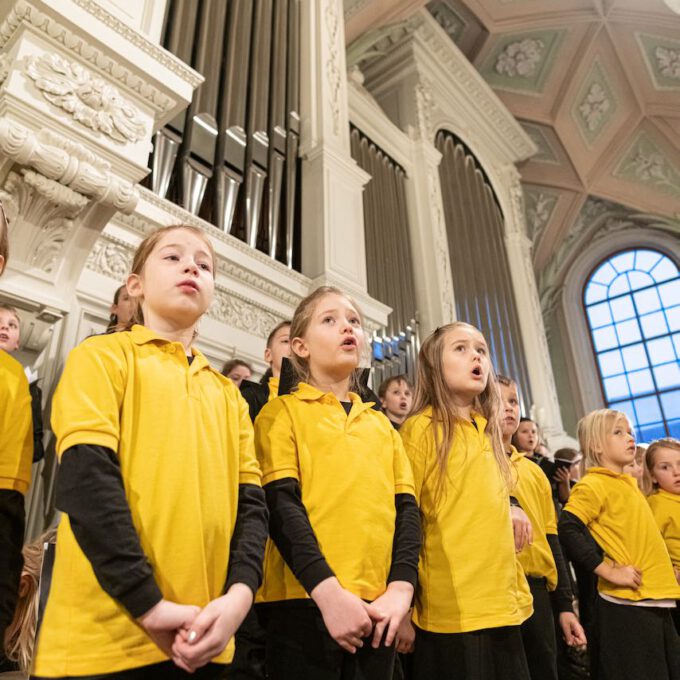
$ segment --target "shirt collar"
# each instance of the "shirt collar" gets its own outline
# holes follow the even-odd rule
[[[671,493],[659,488],[653,495],[657,495],[666,499],[674,501],[680,503],[680,494]]]
[[[135,344],[140,345],[151,343],[156,343],[159,345],[182,345],[179,342],[174,342],[162,337],[150,329],[142,325],[134,324],[130,330],[130,335],[132,340]],[[194,358],[191,364],[191,371],[195,372],[205,367],[210,367],[209,363],[203,354],[196,348],[192,346],[191,351]],[[182,352],[185,352],[184,347],[182,346]]]
[[[459,423],[464,427],[468,427],[482,434],[486,431],[487,419],[481,414],[476,412],[472,412],[471,415],[475,422],[477,427],[469,420],[464,420]],[[422,415],[430,419],[433,417],[433,409],[431,405],[427,405],[418,415]]]
[[[294,396],[302,401],[320,401],[324,399],[334,400],[339,403],[337,397],[331,392],[324,392],[313,386],[304,382],[299,382],[296,390],[292,392]],[[348,397],[352,404],[351,411],[353,415],[360,412],[371,408],[376,403],[372,401],[364,402],[359,395],[353,392],[348,392]]]
[[[591,467],[586,472],[586,474],[592,474],[606,476],[622,480],[634,487],[638,488],[637,482],[629,473],[618,473],[604,467]]]

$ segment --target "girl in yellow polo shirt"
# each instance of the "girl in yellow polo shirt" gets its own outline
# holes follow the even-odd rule
[[[53,401],[52,423],[60,461],[56,495],[56,506],[64,513],[58,531],[51,587],[37,642],[33,673],[36,678],[107,678],[125,680],[170,680],[181,677],[218,678],[233,652],[230,640],[248,611],[260,582],[262,554],[266,537],[266,510],[247,405],[233,384],[214,370],[192,344],[198,321],[211,302],[214,289],[215,256],[206,234],[192,226],[162,228],[146,238],[138,248],[126,286],[136,302],[135,323],[129,331],[90,337],[71,352]]]
[[[263,471],[263,483],[270,515],[270,540],[266,551],[263,584],[257,599],[263,604],[267,626],[266,672],[271,680],[391,679],[394,666],[394,637],[410,606],[417,574],[420,528],[411,472],[400,438],[385,416],[359,397],[356,376],[366,345],[361,315],[355,303],[336,288],[321,287],[300,303],[290,326],[291,359],[299,382],[292,392],[267,402],[255,421],[256,447]]]
[[[560,538],[571,560],[599,576],[593,639],[589,640],[593,676],[601,680],[638,680],[645,678],[680,680],[680,641],[672,623],[670,611],[680,596],[680,591],[668,551],[649,506],[634,479],[623,470],[635,458],[635,443],[630,423],[624,413],[609,409],[602,409],[589,413],[578,424],[579,441],[588,469],[586,474],[574,487],[559,522]],[[591,544],[593,537],[601,550]]]
[[[529,674],[519,626],[532,614],[531,596],[522,569],[516,557],[509,498],[512,482],[510,465],[503,446],[500,417],[501,402],[486,342],[479,330],[466,323],[457,322],[439,328],[423,342],[419,357],[413,413],[400,430],[413,470],[423,529],[418,585],[413,620],[416,631],[413,677],[443,680],[529,680]]]
[[[680,440],[669,438],[654,441],[646,450],[643,460],[643,489],[647,496],[647,500],[668,549],[678,582],[680,583]],[[680,635],[680,606],[676,606],[672,613],[676,629]]]

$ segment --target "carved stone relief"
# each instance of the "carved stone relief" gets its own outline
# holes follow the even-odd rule
[[[140,111],[120,95],[118,90],[76,62],[70,62],[55,54],[46,54],[36,57],[32,57],[27,60],[26,73],[49,102],[71,114],[74,120],[93,130],[101,132],[122,143],[130,142],[135,143],[146,136],[146,127],[140,116]]]
[[[495,69],[498,74],[513,78],[515,77],[530,78],[535,74],[542,60],[545,46],[544,42],[540,39],[528,38],[519,41],[510,43],[501,51],[496,60]]]
[[[281,316],[219,287],[215,291],[214,301],[207,313],[208,316],[220,322],[243,331],[262,338],[267,338],[273,327],[284,319]]]
[[[86,197],[70,189],[31,170],[24,169],[20,173],[10,172],[0,193],[0,197],[6,206],[13,240],[18,246],[15,251],[17,259],[48,274],[54,274],[62,257],[68,238],[74,227],[73,221],[89,202]]]

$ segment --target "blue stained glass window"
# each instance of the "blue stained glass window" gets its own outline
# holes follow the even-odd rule
[[[605,398],[607,405],[627,413],[635,427],[637,439],[646,442],[665,436],[680,436],[680,278],[677,263],[663,253],[645,247],[616,253],[596,268],[585,286],[583,300]]]

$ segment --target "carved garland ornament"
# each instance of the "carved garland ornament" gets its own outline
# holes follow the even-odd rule
[[[26,73],[49,102],[71,114],[76,121],[96,131],[102,132],[119,142],[137,142],[145,137],[146,127],[140,116],[139,110],[121,96],[120,92],[101,78],[95,76],[76,62],[70,62],[55,54],[46,54],[38,57],[29,57],[26,68]]]
[[[220,322],[261,338],[267,338],[273,327],[280,322],[283,318],[250,302],[236,296],[232,293],[218,288],[215,292],[214,302],[206,315]]]

